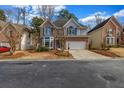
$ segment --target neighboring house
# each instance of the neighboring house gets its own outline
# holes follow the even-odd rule
[[[0,46],[5,46],[12,47],[12,45],[15,45],[16,50],[23,50],[30,49],[31,45],[30,42],[31,44],[30,31],[31,31],[29,27],[28,29],[26,26],[15,24],[10,23],[6,22],[0,20]]]
[[[116,46],[121,44],[122,43],[121,34],[123,30],[122,26],[121,26],[114,16],[111,17],[101,23],[97,25],[91,30],[88,32],[90,47],[93,48],[102,49],[103,47],[112,46]]]
[[[123,27],[122,38],[121,36],[122,41],[122,45],[124,45],[124,27]]]
[[[40,26],[39,25],[40,30],[41,45],[45,47],[49,47],[50,49],[54,49],[58,48],[63,49],[61,48],[65,49],[69,49],[67,48],[74,49],[85,49],[87,48],[88,38],[88,37],[85,32],[86,32],[87,27],[84,26],[80,24],[75,20],[72,18],[69,20],[61,19],[57,20],[54,22],[53,22],[49,20],[44,21]]]

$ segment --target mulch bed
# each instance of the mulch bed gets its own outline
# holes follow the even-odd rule
[[[18,52],[20,53],[15,53],[12,55],[8,54],[4,54],[0,56],[0,59],[13,59],[18,58],[26,55],[22,52]]]
[[[120,56],[114,53],[109,51],[110,50],[89,50],[91,51],[105,56],[112,57],[120,57]]]
[[[64,53],[60,51],[56,50],[50,50],[46,52],[37,52],[34,50],[30,50],[26,51],[18,51],[16,52],[12,55],[11,55],[8,53],[3,53],[0,55],[0,59],[14,59],[28,56],[32,56],[32,55],[36,56],[36,58],[40,55],[42,55],[43,59],[53,59],[66,58],[73,58],[71,54],[69,53],[68,57],[67,54],[66,50]]]
[[[60,57],[61,57],[73,58],[73,56],[67,51],[63,51],[63,52],[59,50],[51,50],[51,52]]]

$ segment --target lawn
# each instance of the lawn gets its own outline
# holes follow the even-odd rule
[[[120,56],[120,57],[124,57],[124,48],[110,48],[110,50],[109,51],[114,53]]]

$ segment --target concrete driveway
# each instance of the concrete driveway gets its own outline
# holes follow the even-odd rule
[[[76,60],[93,60],[102,59],[100,60],[106,59],[110,59],[112,58],[108,57],[95,53],[88,50],[69,50],[69,51]]]

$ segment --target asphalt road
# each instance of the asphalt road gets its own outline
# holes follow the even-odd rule
[[[124,87],[124,61],[122,60],[118,60],[112,61],[114,60],[110,60],[108,61],[49,61],[35,62],[29,61],[23,62],[0,62],[0,87],[9,88],[53,88],[91,88],[95,87],[97,88],[102,87],[100,88],[113,87]]]

